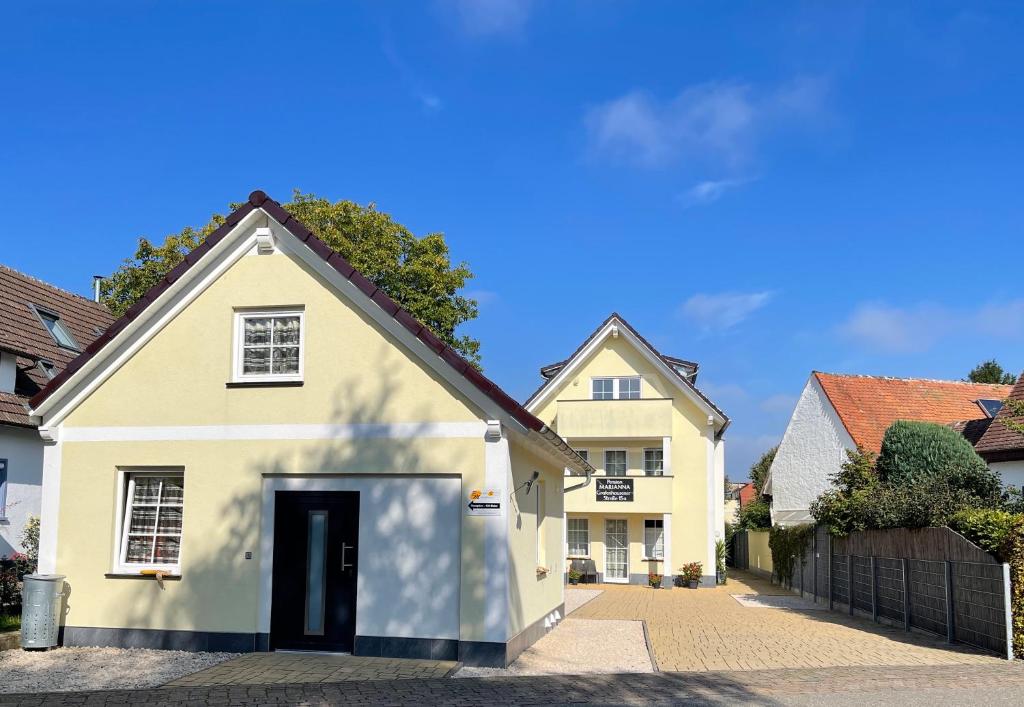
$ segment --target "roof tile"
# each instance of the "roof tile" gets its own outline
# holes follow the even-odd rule
[[[834,374],[815,372],[814,375],[855,443],[868,451],[879,452],[885,431],[895,420],[914,420],[948,425],[955,422],[979,418],[982,411],[976,401],[980,399],[1004,399],[1009,392],[1011,386],[965,382]]]

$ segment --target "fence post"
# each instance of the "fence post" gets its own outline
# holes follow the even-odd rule
[[[828,570],[828,601],[829,611],[834,610],[833,583],[833,539],[831,534],[828,535],[828,562],[827,566]]]
[[[878,619],[877,594],[877,585],[876,562],[875,556],[870,556],[871,592],[871,602],[872,618],[876,623]]]
[[[817,571],[818,563],[818,539],[817,526],[815,526],[812,544],[812,571],[813,579],[812,583],[813,593],[813,600],[816,605],[818,602],[818,575]]]
[[[951,561],[944,561],[945,579],[946,613],[947,635],[947,641],[951,643],[955,642],[954,612],[952,586],[952,574]]]
[[[848,611],[851,616],[854,614],[853,561],[853,556],[848,544],[847,564],[848,600]]]
[[[1012,661],[1014,657],[1013,632],[1013,621],[1011,603],[1011,593],[1010,568],[1008,563],[1003,563],[1002,568],[1005,619],[1006,629],[1007,659]]]
[[[909,569],[909,560],[903,557],[902,562],[903,584],[903,601],[904,627],[906,631],[910,631],[911,626],[910,611],[911,606],[910,602]]]

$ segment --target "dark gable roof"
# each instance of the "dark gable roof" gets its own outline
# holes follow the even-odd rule
[[[14,393],[0,393],[0,424],[33,427],[27,408],[29,398],[44,388],[50,380],[36,363],[41,360],[49,362],[55,372],[61,372],[79,353],[58,345],[40,319],[37,310],[55,314],[81,347],[86,347],[110,325],[114,319],[105,307],[87,298],[56,287],[0,264],[0,349],[16,355],[17,370]]]
[[[669,368],[683,384],[695,393],[724,419],[725,423],[719,434],[729,425],[730,421],[727,415],[704,394],[700,391],[688,377],[683,375],[677,370],[677,366],[692,367],[695,372],[699,366],[697,363],[673,357],[663,355],[617,312],[613,312],[583,341],[571,355],[562,361],[541,368],[541,375],[546,379],[527,399],[528,403],[539,395],[564,366],[574,359],[600,332],[611,320],[616,320],[627,329],[645,346]]]
[[[976,451],[988,461],[1006,461],[1020,459],[1024,459],[1024,435],[1002,423],[1012,420],[1017,423],[1024,424],[1024,416],[1013,416],[1010,406],[1004,405],[995,418],[991,419],[989,424],[975,445]],[[1021,373],[1008,396],[1008,400],[1024,403],[1024,373]]]
[[[566,444],[545,427],[544,423],[531,414],[464,359],[453,349],[380,290],[341,256],[332,250],[301,223],[262,191],[257,190],[250,194],[248,202],[229,215],[224,223],[151,289],[119,319],[115,322],[42,391],[30,400],[32,407],[36,408],[64,384],[72,375],[101,350],[190,268],[227,235],[244,217],[257,208],[263,209],[341,275],[352,282],[366,295],[467,380],[527,429],[544,433],[555,444]]]

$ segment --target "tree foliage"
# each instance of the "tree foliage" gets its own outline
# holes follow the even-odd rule
[[[876,466],[880,481],[893,485],[911,485],[941,481],[954,490],[962,490],[989,502],[997,502],[1001,489],[999,475],[991,470],[964,437],[952,428],[933,423],[898,420],[886,430]]]
[[[761,500],[757,500],[742,507],[739,512],[739,517],[737,525],[740,528],[749,530],[754,529],[765,529],[771,527],[770,507],[767,503]]]
[[[479,365],[479,342],[471,337],[455,334],[459,325],[477,317],[477,302],[459,293],[473,274],[464,262],[453,266],[443,233],[432,233],[419,237],[372,204],[364,206],[345,200],[332,202],[327,199],[295,190],[292,201],[282,206],[309,228],[332,249],[338,252],[377,286],[471,362]],[[117,315],[122,314],[225,221],[225,216],[217,214],[202,228],[187,227],[158,244],[141,237],[133,257],[125,260],[115,273],[104,280],[101,286],[102,301]]]
[[[763,487],[776,454],[779,446],[775,446],[764,453],[751,467],[749,475],[758,496],[761,495]]]
[[[1013,384],[1016,380],[1016,376],[1009,372],[1005,371],[1001,365],[994,359],[990,359],[979,364],[970,371],[967,378],[971,382],[978,383],[1001,384]]]

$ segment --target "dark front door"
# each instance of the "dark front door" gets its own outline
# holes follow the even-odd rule
[[[299,492],[277,491],[275,502],[272,605],[271,610],[271,648],[343,651],[352,651],[355,632],[359,512],[359,493],[354,491],[332,492]]]

